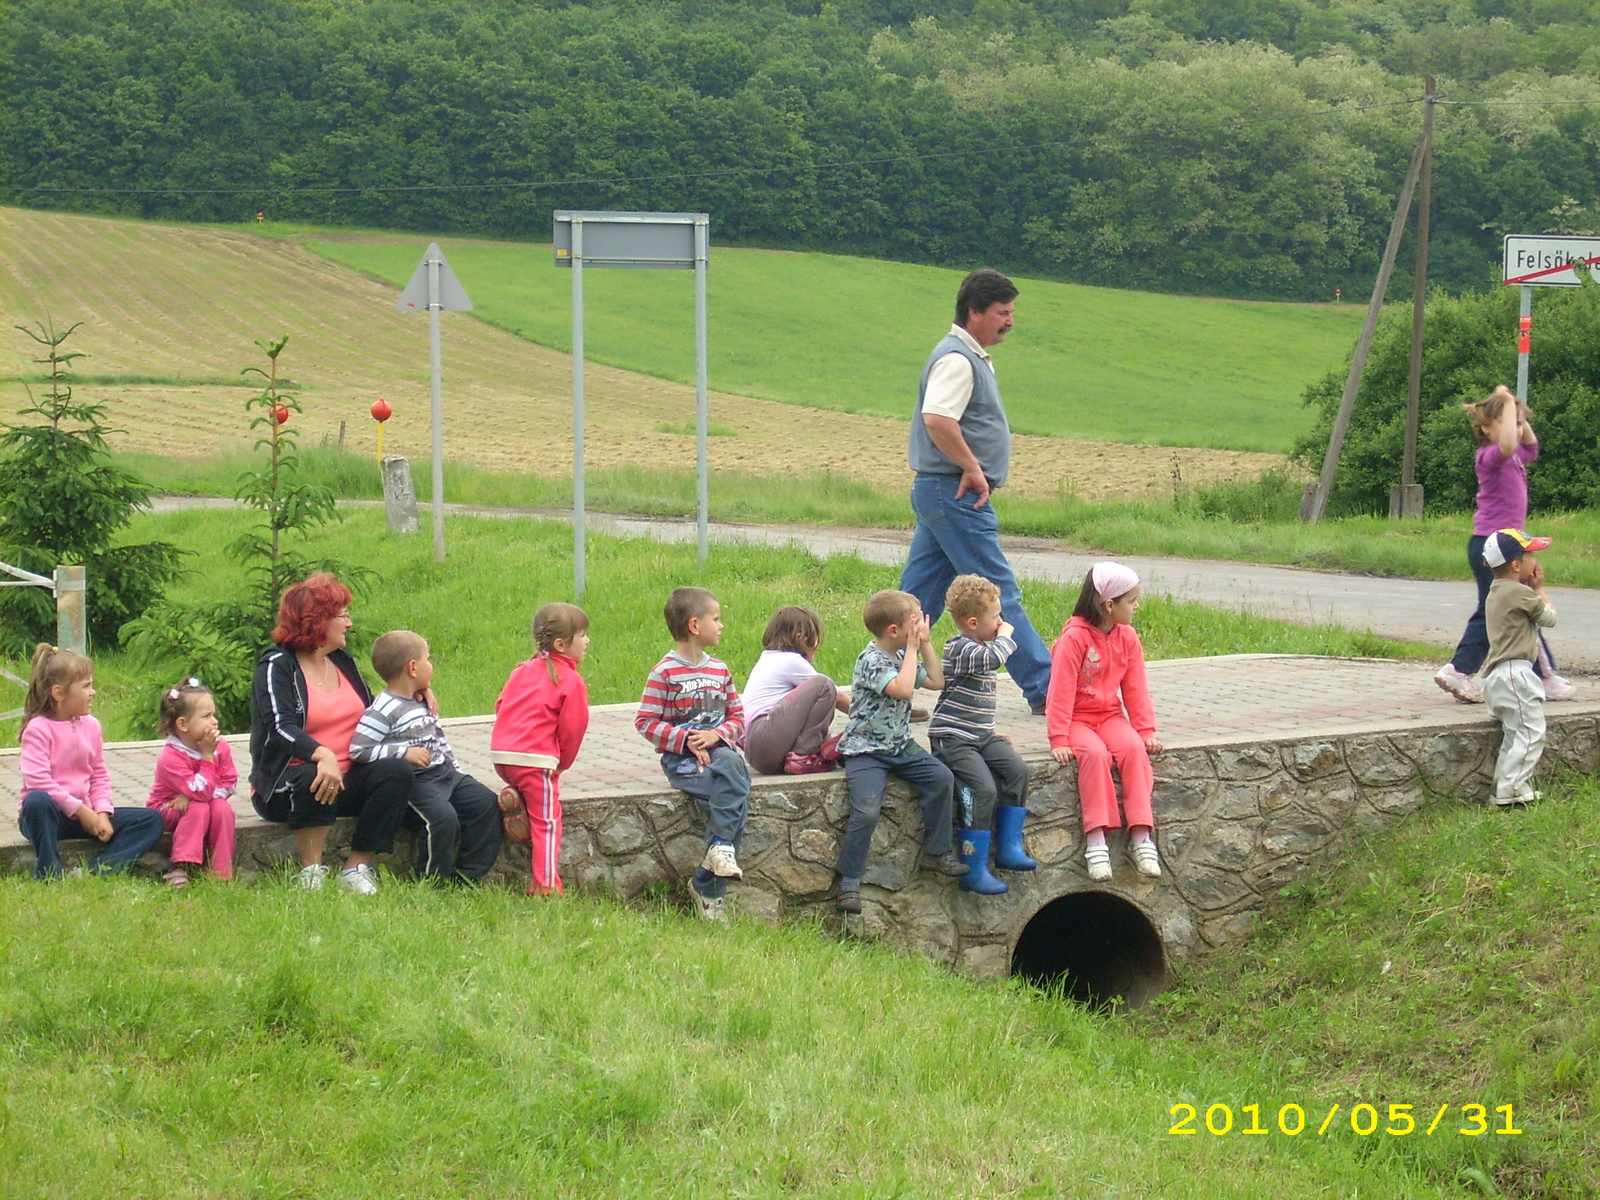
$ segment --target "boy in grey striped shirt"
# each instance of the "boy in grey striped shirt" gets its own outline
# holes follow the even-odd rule
[[[350,745],[351,760],[367,763],[402,757],[412,764],[416,773],[409,807],[423,826],[416,850],[422,875],[440,881],[474,881],[484,877],[499,855],[501,823],[497,797],[488,787],[462,772],[438,720],[425,701],[430,692],[433,669],[426,640],[411,631],[392,631],[379,637],[371,650],[373,667],[386,683],[359,720]]]
[[[1002,618],[999,587],[978,575],[961,575],[951,583],[945,600],[958,634],[945,644],[942,657],[944,685],[929,727],[930,746],[935,756],[947,765],[956,778],[958,822],[966,826],[955,831],[959,855],[971,870],[959,882],[963,889],[994,895],[1008,891],[1008,885],[990,872],[988,864],[991,841],[998,870],[1034,871],[1038,863],[1026,854],[1021,841],[1029,768],[1007,738],[995,732],[997,671],[1016,649],[1012,626]]]

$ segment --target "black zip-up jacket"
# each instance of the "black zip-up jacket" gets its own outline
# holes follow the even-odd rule
[[[292,758],[309,762],[320,744],[304,730],[306,711],[306,681],[294,651],[276,645],[262,654],[253,678],[250,747],[252,766],[250,781],[253,795],[263,799],[275,793]],[[342,648],[329,653],[327,657],[349,681],[365,706],[372,702],[372,694],[351,655]]]

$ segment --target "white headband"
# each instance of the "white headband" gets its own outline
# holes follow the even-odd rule
[[[1115,599],[1131,591],[1140,584],[1139,578],[1133,570],[1119,563],[1104,561],[1094,565],[1091,572],[1096,595],[1102,602]]]

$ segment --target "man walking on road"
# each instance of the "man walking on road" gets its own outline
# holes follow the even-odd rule
[[[911,495],[917,525],[900,588],[916,596],[933,621],[943,612],[946,591],[957,574],[977,574],[1000,587],[1002,618],[1014,626],[1017,648],[1006,665],[1036,714],[1043,712],[1051,668],[1050,654],[1027,617],[1014,573],[1000,547],[997,518],[989,501],[991,491],[1006,484],[1012,440],[988,348],[1000,343],[1012,326],[1017,288],[1000,272],[983,268],[966,276],[958,291],[954,326],[933,350],[923,370],[910,432],[908,461],[915,474]]]

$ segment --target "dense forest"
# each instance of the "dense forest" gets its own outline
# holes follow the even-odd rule
[[[1455,288],[1488,281],[1505,232],[1593,232],[1600,223],[1600,7],[1587,0],[591,0],[10,0],[0,18],[0,202],[206,222],[274,218],[542,239],[556,207],[710,210],[717,242],[802,247],[954,265],[982,262],[1083,282],[1210,294],[1323,298],[1368,287],[1420,120],[1423,74],[1439,76],[1432,277]]]

